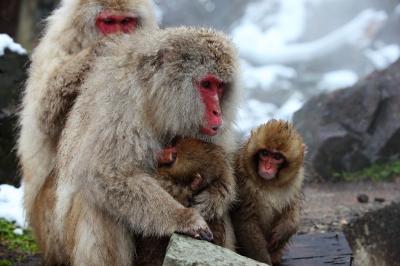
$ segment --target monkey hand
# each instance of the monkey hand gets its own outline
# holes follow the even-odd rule
[[[213,235],[207,223],[197,210],[193,208],[185,208],[179,218],[178,218],[181,222],[181,224],[177,230],[177,232],[186,235],[190,236],[196,239],[204,240],[209,241],[213,241]]]
[[[293,223],[289,222],[282,222],[276,226],[272,231],[272,234],[269,241],[268,242],[268,250],[272,251],[275,250],[283,248],[283,247],[289,240],[292,235],[296,233],[297,229],[297,228]]]

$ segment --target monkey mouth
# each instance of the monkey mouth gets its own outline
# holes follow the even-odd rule
[[[221,128],[218,126],[214,126],[212,127],[201,127],[200,131],[201,133],[206,135],[209,136],[214,136],[218,134],[218,130]]]
[[[275,178],[276,175],[274,174],[263,171],[258,171],[258,173],[259,177],[265,180],[269,181]]]

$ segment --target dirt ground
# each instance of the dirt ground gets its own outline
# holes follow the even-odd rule
[[[304,208],[302,216],[302,220],[299,233],[326,232],[340,231],[342,225],[347,223],[365,212],[372,209],[381,207],[395,201],[400,201],[400,179],[392,183],[375,183],[371,182],[357,183],[314,184],[305,186],[304,193],[305,197]],[[360,203],[357,198],[361,194],[367,195],[369,199],[369,203]]]

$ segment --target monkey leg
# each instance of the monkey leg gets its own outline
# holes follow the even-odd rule
[[[236,224],[236,229],[235,233],[239,244],[239,252],[243,255],[264,263],[271,264],[270,256],[267,248],[268,244],[261,229],[258,224],[253,221],[252,222],[250,218],[248,221],[242,220]]]
[[[76,224],[73,223],[66,227],[65,237],[67,249],[70,249],[71,255],[70,259],[72,265],[102,266],[111,265],[132,265],[133,257],[135,250],[133,239],[126,226],[122,223],[117,222],[112,217],[105,213],[96,206],[86,204],[83,200],[81,208],[74,206],[69,215],[71,219],[76,219]],[[80,209],[80,213],[74,213],[76,209]],[[74,239],[70,239],[71,234],[74,235]]]

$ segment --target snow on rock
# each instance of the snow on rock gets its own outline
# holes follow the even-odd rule
[[[0,56],[4,55],[5,51],[7,48],[12,51],[19,54],[26,54],[26,50],[19,44],[15,43],[11,37],[9,35],[5,34],[0,34]]]
[[[273,118],[278,119],[291,120],[293,114],[302,107],[305,101],[304,97],[299,93],[293,93],[293,95],[280,107],[270,103],[266,102],[262,102],[255,99],[250,99],[243,103],[239,111],[236,127],[238,131],[246,134],[256,127],[264,123]]]
[[[8,185],[0,185],[0,218],[3,218],[9,221],[16,222],[17,225],[21,227],[26,227],[25,217],[23,209],[23,188],[16,188],[12,186]]]
[[[255,22],[245,16],[243,23],[233,30],[232,35],[242,57],[250,62],[258,65],[273,64],[283,64],[303,62],[307,62],[328,54],[347,44],[362,46],[368,45],[375,36],[376,32],[383,26],[387,19],[387,14],[382,11],[378,11],[371,9],[367,9],[362,12],[351,21],[345,25],[329,34],[317,40],[307,43],[290,43],[295,35],[290,30],[290,26],[296,27],[296,23],[298,18],[290,23],[283,20],[287,27],[273,27],[265,31]],[[297,17],[293,14],[289,13],[293,20]],[[298,27],[296,33],[303,32]],[[287,12],[282,6],[282,12]],[[285,0],[284,3],[289,0]],[[304,2],[304,0],[298,2]]]
[[[382,70],[386,68],[400,58],[400,49],[399,45],[391,44],[393,45],[388,45],[381,48],[375,50],[369,49],[365,52],[366,56],[371,60],[376,68]]]
[[[336,90],[337,89],[344,88],[352,86],[357,82],[359,78],[357,74],[353,71],[349,70],[337,70],[339,71],[334,71],[324,74],[319,83],[318,86],[321,90],[330,91]]]
[[[278,108],[274,104],[261,102],[255,99],[250,99],[244,102],[239,110],[237,120],[236,129],[240,132],[244,133],[248,133],[250,130],[259,125],[266,122],[273,117]]]
[[[281,65],[267,65],[258,67],[254,67],[244,61],[241,63],[242,75],[242,79],[246,81],[246,87],[251,89],[252,88],[271,89],[273,84],[280,79],[291,79],[296,77],[297,73],[295,69]]]

